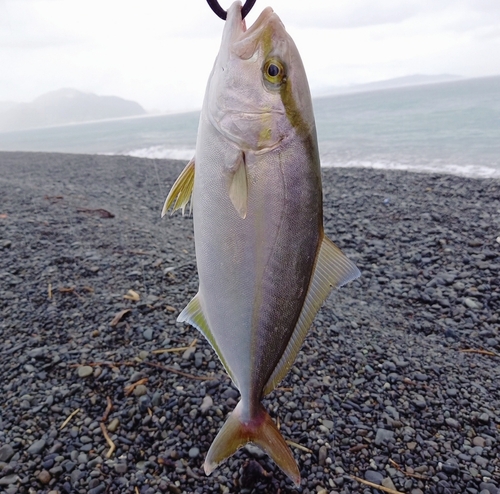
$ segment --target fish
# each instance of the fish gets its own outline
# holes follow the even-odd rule
[[[207,84],[199,123],[195,155],[172,185],[161,214],[192,206],[196,258],[199,280],[199,291],[179,315],[177,321],[187,323],[198,329],[210,343],[240,394],[240,400],[214,439],[205,458],[204,469],[208,476],[226,459],[247,443],[253,443],[262,449],[296,485],[300,485],[300,472],[290,448],[262,404],[262,399],[275,389],[291,368],[316,314],[332,289],[342,286],[360,275],[359,270],[324,233],[320,161],[311,96],[304,67],[295,44],[277,14],[268,6],[248,29],[241,15],[241,2],[235,1],[228,10],[220,48]]]

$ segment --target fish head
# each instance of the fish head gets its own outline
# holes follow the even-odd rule
[[[285,140],[298,134],[310,136],[315,129],[311,98],[305,70],[295,44],[276,13],[268,6],[248,30],[241,16],[241,4],[238,0],[232,4],[228,11],[220,49],[208,83],[205,101],[205,110],[211,122],[222,135],[243,150],[250,150],[263,153],[276,148]]]

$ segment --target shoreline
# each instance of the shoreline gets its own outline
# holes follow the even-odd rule
[[[331,295],[321,310],[288,377],[263,403],[280,425],[284,436],[302,447],[292,449],[304,480],[297,491],[270,460],[253,449],[243,449],[206,478],[202,470],[203,458],[227,414],[233,410],[239,397],[210,347],[195,329],[176,323],[175,318],[198,289],[191,218],[178,215],[159,218],[166,194],[186,162],[84,154],[0,152],[0,267],[2,290],[0,301],[0,351],[4,374],[0,420],[0,484],[7,493],[38,491],[121,493],[125,491],[201,493],[214,492],[262,492],[347,494],[365,489],[353,476],[410,494],[498,491],[500,476],[500,242],[500,180],[360,168],[322,168],[325,232],[359,267],[363,276]],[[114,407],[104,423],[117,450],[111,455],[100,425],[109,397]],[[140,294],[138,302],[124,298],[130,289]],[[194,351],[156,352],[188,347],[196,339]],[[78,408],[66,427],[60,426]]]
[[[349,160],[345,162],[334,162],[322,158],[321,170],[333,168],[338,169],[360,169],[398,171],[412,173],[450,175],[466,178],[500,180],[500,168],[487,165],[462,165],[447,163],[436,164],[424,162],[417,164],[405,164],[401,162],[385,162],[381,160],[372,161],[360,160]],[[89,156],[109,156],[137,158],[148,160],[172,161],[186,163],[193,157],[196,151],[185,148],[167,148],[161,145],[148,146],[150,147],[139,148],[123,153],[95,152],[96,153],[57,151],[20,151],[0,150],[0,153],[54,154],[59,155],[61,154]],[[443,169],[438,169],[439,165]]]

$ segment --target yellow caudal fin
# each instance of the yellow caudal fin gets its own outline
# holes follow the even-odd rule
[[[242,401],[240,401],[219,432],[212,444],[205,459],[204,468],[206,474],[210,475],[220,463],[232,455],[247,443],[252,443],[258,446],[266,452],[286,475],[293,481],[296,486],[300,486],[300,474],[297,465],[287,444],[269,415],[261,405],[256,417],[247,422],[241,420]]]
[[[191,202],[194,183],[195,167],[195,159],[193,158],[186,166],[173,185],[164,204],[161,215],[163,217],[172,206],[172,214],[176,209],[181,209],[184,216],[186,206]]]

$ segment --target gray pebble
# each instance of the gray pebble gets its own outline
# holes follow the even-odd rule
[[[107,430],[110,432],[114,433],[118,429],[120,422],[118,418],[113,418],[109,424],[108,423]]]
[[[458,429],[460,428],[460,424],[456,419],[450,418],[446,418],[445,421],[447,425],[453,428]]]
[[[190,458],[196,458],[199,456],[200,452],[199,448],[197,447],[193,447],[189,450],[189,454],[188,452]]]
[[[186,360],[189,360],[196,352],[196,347],[192,346],[193,347],[188,347],[183,353],[182,358]]]
[[[139,385],[135,387],[133,393],[136,397],[140,397],[146,395],[148,391],[147,387],[145,385],[141,384],[139,384]]]
[[[27,450],[29,454],[34,455],[39,455],[44,449],[46,445],[46,441],[43,439],[39,439],[41,440],[36,441],[33,443],[31,445]]]
[[[91,376],[93,373],[93,368],[90,366],[79,366],[78,369],[78,376],[81,378],[83,378]]]
[[[19,478],[19,476],[15,474],[11,474],[0,478],[0,485],[2,486],[6,486],[14,484],[18,482]]]
[[[213,400],[211,396],[209,395],[205,395],[205,396],[200,407],[200,410],[204,413],[208,410],[213,406]]]
[[[322,425],[326,427],[328,430],[332,430],[334,425],[335,424],[331,421],[332,420],[322,419]]]
[[[375,484],[380,485],[381,485],[382,481],[384,477],[380,472],[372,470],[367,470],[364,475],[366,480]]]
[[[128,469],[127,464],[125,463],[117,463],[114,468],[115,468],[115,471],[120,474],[124,474],[127,473]]]
[[[380,445],[385,443],[386,442],[393,441],[394,439],[394,432],[389,430],[379,428],[376,433],[375,442],[376,445]]]
[[[15,452],[13,448],[8,444],[4,444],[4,445],[0,447],[0,462],[8,462]]]
[[[327,449],[325,445],[323,445],[319,448],[318,457],[318,464],[322,466],[324,466],[326,461],[327,455]]]

